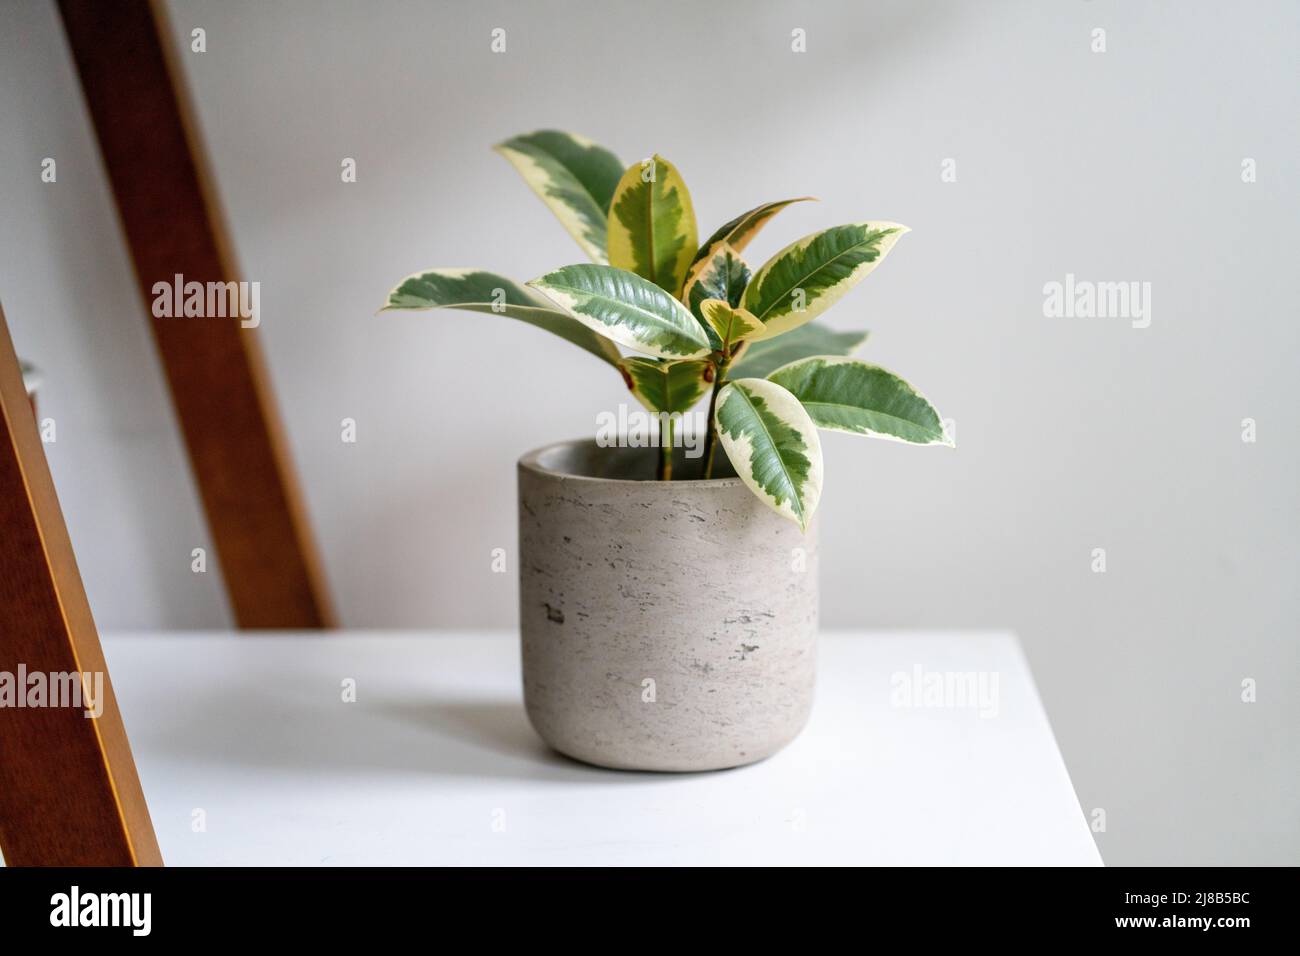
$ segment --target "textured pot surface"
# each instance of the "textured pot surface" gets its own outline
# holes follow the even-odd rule
[[[672,771],[716,770],[762,760],[792,740],[807,722],[813,694],[818,598],[815,524],[806,534],[765,507],[739,480],[653,482],[654,449],[599,448],[593,440],[547,446],[519,461],[521,625],[525,703],[532,725],[552,747],[579,760],[615,768]]]

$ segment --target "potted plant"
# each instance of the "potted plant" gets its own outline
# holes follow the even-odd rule
[[[554,748],[586,762],[617,768],[681,771],[735,767],[770,755],[798,735],[812,702],[817,614],[815,513],[823,482],[819,428],[920,444],[950,444],[936,409],[904,380],[884,369],[850,357],[868,333],[834,332],[812,321],[875,268],[908,229],[891,222],[856,222],[816,232],[789,245],[755,270],[741,256],[749,242],[782,208],[811,197],[764,203],[724,224],[700,243],[689,191],[676,167],[658,156],[627,166],[607,150],[575,134],[540,130],[497,146],[593,261],[562,267],[523,284],[482,269],[434,269],[410,275],[391,291],[383,311],[452,308],[506,315],[559,335],[615,369],[634,397],[663,423],[654,452],[587,440],[558,443],[527,454],[519,461],[521,627],[525,705],[535,729]],[[684,415],[708,396],[701,453],[693,458],[681,446]]]

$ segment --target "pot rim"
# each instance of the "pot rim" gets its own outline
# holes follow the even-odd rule
[[[532,474],[547,478],[603,484],[625,484],[658,487],[670,485],[674,487],[723,491],[743,486],[743,480],[738,477],[703,479],[686,479],[666,481],[600,477],[559,470],[548,467],[542,463],[542,457],[557,449],[585,445],[596,446],[596,438],[582,438],[556,442],[531,450],[518,459],[518,467]]]

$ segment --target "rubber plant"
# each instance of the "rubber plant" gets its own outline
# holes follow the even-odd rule
[[[509,139],[494,148],[511,163],[593,261],[561,267],[523,284],[487,270],[439,268],[408,275],[390,293],[382,311],[450,308],[504,314],[561,336],[617,370],[637,400],[664,421],[688,411],[709,393],[703,475],[711,479],[720,443],[738,476],[768,506],[806,529],[820,498],[823,471],[818,428],[924,445],[950,443],[937,410],[910,384],[884,368],[850,357],[866,340],[868,332],[835,332],[813,321],[879,265],[908,228],[893,222],[855,222],[819,231],[791,243],[754,271],[741,255],[762,228],[783,209],[810,196],[765,203],[729,220],[700,243],[690,194],[677,168],[659,155],[626,167],[613,153],[578,135],[545,129]],[[661,436],[660,479],[672,479],[672,435]]]

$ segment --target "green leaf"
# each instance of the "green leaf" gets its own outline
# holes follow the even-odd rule
[[[767,379],[784,387],[799,400],[818,427],[917,444],[953,444],[946,435],[938,411],[906,381],[886,369],[850,358],[818,356],[801,360],[777,369]]]
[[[806,532],[820,497],[822,482],[822,452],[816,427],[796,397],[776,383],[762,379],[742,379],[727,383],[719,393],[715,416],[717,434],[737,474],[760,499],[779,514],[794,521]]]
[[[714,252],[714,247],[720,243],[727,243],[738,253],[742,251],[758,233],[766,223],[780,211],[793,203],[805,201],[816,201],[815,197],[802,197],[788,200],[765,203],[746,212],[723,225],[700,246],[693,260],[692,265]]]
[[[612,197],[623,171],[623,163],[612,153],[581,136],[554,130],[543,130],[510,139],[493,147],[513,165],[533,191],[541,198],[592,260],[599,263],[607,263],[607,219]]]
[[[724,348],[728,348],[756,332],[760,331],[762,327],[752,315],[743,309],[734,307],[727,302],[717,299],[705,299],[699,304],[704,317]]]
[[[437,269],[414,274],[403,279],[390,293],[382,311],[404,310],[453,309],[506,315],[551,332],[588,351],[616,367],[621,357],[613,342],[556,308],[543,297],[506,277],[482,270],[464,269]]]
[[[652,412],[685,412],[695,405],[711,385],[711,363],[705,360],[661,360],[627,356],[620,365],[629,388],[641,403]]]
[[[849,355],[856,351],[868,338],[868,331],[848,332],[836,332],[812,321],[774,339],[747,342],[731,369],[731,376],[763,378],[778,368],[796,360],[816,355]]]
[[[563,267],[526,284],[539,290],[575,319],[592,330],[630,348],[661,358],[698,358],[712,351],[704,328],[676,298],[638,275],[612,266],[580,264]]]
[[[719,243],[712,255],[699,261],[692,266],[686,277],[681,298],[688,306],[696,317],[706,324],[700,304],[707,299],[717,299],[737,307],[751,276],[749,267],[734,249],[725,243]],[[721,342],[710,337],[714,348],[721,348]]]
[[[839,226],[804,237],[778,253],[755,273],[744,294],[742,304],[766,326],[763,338],[771,338],[804,324],[823,312],[876,267],[908,228],[894,223],[868,222]]]
[[[680,291],[697,245],[697,227],[690,195],[681,176],[671,163],[656,155],[652,159],[632,165],[623,175],[617,186],[608,217],[608,248],[609,264],[641,275],[675,297]]]

